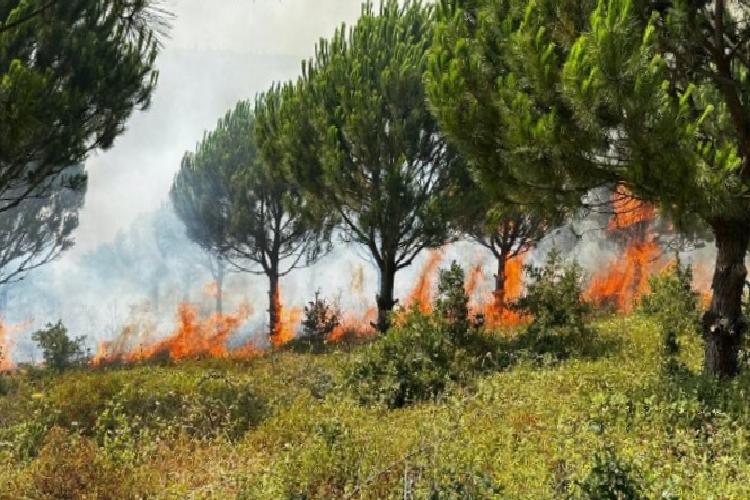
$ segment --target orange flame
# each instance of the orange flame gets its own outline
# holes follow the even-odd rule
[[[612,203],[614,214],[609,223],[608,227],[611,232],[622,231],[633,227],[639,224],[650,224],[655,220],[656,214],[655,207],[638,199],[625,187],[621,185],[617,187],[612,199]]]
[[[598,306],[609,305],[614,307],[618,312],[631,312],[636,301],[649,290],[649,278],[653,272],[659,270],[658,262],[660,255],[660,248],[655,242],[651,241],[633,243],[627,248],[622,260],[599,275],[594,277],[586,294],[586,298]]]
[[[344,315],[339,324],[330,335],[327,340],[330,343],[339,343],[353,338],[358,340],[369,338],[377,335],[376,329],[372,326],[377,320],[377,308],[369,308],[362,318],[358,318],[352,315]]]
[[[594,276],[585,295],[588,300],[599,306],[608,305],[615,308],[619,312],[630,312],[641,296],[649,291],[649,276],[665,268],[665,264],[661,260],[661,250],[654,238],[652,225],[657,214],[654,207],[637,199],[623,186],[619,186],[613,196],[614,214],[608,226],[610,232],[617,232],[630,237],[622,259],[604,271]]]
[[[279,315],[279,323],[275,326],[271,336],[271,342],[274,348],[279,348],[286,344],[295,338],[301,322],[302,312],[302,308],[287,308],[283,306],[281,298],[280,288],[278,286],[272,299],[275,303],[270,305],[275,308]]]
[[[433,291],[433,285],[435,280],[435,276],[443,259],[443,251],[439,249],[429,252],[427,259],[423,267],[416,285],[410,294],[406,302],[406,307],[417,306],[422,313],[428,314],[432,311]]]
[[[137,329],[132,327],[126,327],[118,338],[111,342],[102,342],[97,353],[92,362],[95,365],[119,362],[129,363],[149,360],[164,356],[176,361],[206,357],[231,357],[226,344],[229,338],[249,317],[252,311],[250,305],[243,305],[236,315],[215,314],[202,321],[195,309],[186,303],[179,306],[176,331],[169,337],[156,343],[148,344],[141,343],[135,350],[127,350]]]
[[[481,314],[484,318],[485,326],[492,329],[516,326],[526,323],[527,319],[507,306],[520,299],[523,291],[525,255],[520,255],[506,262],[505,290],[503,294],[498,294],[493,290],[490,296],[485,297],[476,304],[470,308],[472,314],[477,315]],[[467,293],[470,297],[475,294],[476,287],[485,277],[480,264],[472,269],[467,280],[466,289]]]
[[[11,331],[4,321],[0,318],[0,372],[11,371],[15,369],[15,365],[12,359],[12,355],[14,346],[14,343],[11,338]]]
[[[16,366],[13,360],[13,352],[15,348],[15,342],[12,337],[29,329],[33,324],[33,320],[28,320],[21,323],[10,325],[0,318],[0,372],[11,371],[15,370]]]
[[[220,291],[218,282],[213,282],[206,285],[203,290],[203,294],[207,297],[215,299],[219,297]]]

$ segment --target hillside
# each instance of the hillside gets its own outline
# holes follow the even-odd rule
[[[647,498],[747,498],[750,493],[749,435],[750,413],[746,400],[747,375],[721,386],[699,376],[700,338],[681,339],[683,369],[669,378],[661,370],[659,338],[651,321],[635,315],[598,321],[596,347],[586,356],[559,361],[512,350],[512,343],[498,338],[510,361],[507,368],[476,373],[467,384],[452,386],[437,401],[399,409],[360,404],[342,384],[347,366],[368,352],[370,345],[334,350],[321,354],[301,354],[288,350],[245,362],[208,360],[177,365],[152,365],[72,372],[57,377],[32,371],[0,379],[0,498],[134,498],[495,498],[541,498],[578,497],[597,479],[608,477],[635,483]],[[596,478],[590,474],[600,456]]]

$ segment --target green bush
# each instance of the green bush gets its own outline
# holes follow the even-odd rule
[[[114,445],[121,441],[149,438],[151,434],[173,435],[181,433],[205,439],[221,437],[236,441],[262,419],[265,413],[265,404],[247,383],[238,383],[217,372],[209,372],[200,377],[176,377],[158,381],[158,385],[152,384],[125,384],[99,415],[95,425],[95,434],[100,444],[110,443]]]
[[[42,352],[45,362],[45,366],[49,369],[60,372],[70,368],[84,364],[86,360],[86,353],[84,347],[85,337],[79,337],[75,339],[71,339],[68,335],[67,328],[59,320],[56,324],[48,323],[45,328],[37,331],[32,334],[32,338],[38,345]]]
[[[363,403],[381,402],[392,408],[402,407],[418,401],[433,400],[443,392],[450,383],[464,380],[468,363],[464,358],[465,352],[458,348],[452,339],[447,324],[434,315],[426,315],[414,309],[404,313],[405,317],[380,340],[365,347],[347,374],[347,382]]]
[[[693,288],[693,275],[691,266],[683,267],[678,260],[668,271],[652,277],[650,281],[650,292],[641,299],[640,311],[653,318],[656,322],[662,336],[662,351],[665,369],[669,372],[675,371],[679,366],[677,359],[679,352],[679,338],[684,335],[694,335],[699,331],[700,319],[699,295]]]
[[[462,343],[466,341],[471,327],[469,320],[469,298],[465,290],[464,281],[464,271],[454,260],[449,269],[441,269],[439,274],[438,295],[435,304],[435,312],[444,321],[449,334],[455,342]]]
[[[578,264],[564,265],[558,252],[553,249],[542,267],[527,266],[526,271],[529,281],[525,295],[512,306],[516,311],[532,319],[522,339],[525,346],[540,354],[552,354],[566,356],[577,350],[585,350],[585,344],[590,341],[593,335],[586,322],[591,312],[591,306],[583,298],[583,270]]]
[[[621,460],[611,448],[607,448],[606,450],[595,455],[592,469],[583,481],[578,483],[581,498],[590,500],[636,500],[645,498],[639,478],[635,470],[628,464]]]
[[[115,498],[141,498],[153,495],[155,491],[153,478],[142,474],[136,474],[133,470],[117,466],[98,454],[95,443],[88,439],[56,427],[50,430],[46,437],[38,457],[30,469],[30,484],[28,489],[30,497],[42,499]]]
[[[451,383],[467,381],[476,364],[475,360],[483,354],[484,345],[475,329],[471,327],[468,318],[468,299],[464,287],[464,272],[454,261],[449,270],[441,270],[436,301],[433,314],[423,314],[416,308],[404,312],[384,338],[366,347],[348,372],[346,380],[363,403],[381,402],[392,408],[402,407],[420,401],[435,400]]]
[[[441,471],[439,477],[431,486],[429,494],[429,500],[481,500],[491,498],[503,498],[504,489],[489,475],[482,471],[466,467],[460,468],[453,465]]]
[[[325,344],[329,337],[340,324],[340,313],[337,307],[331,306],[325,298],[320,297],[319,292],[316,292],[314,299],[304,308],[304,318],[302,322],[302,331],[301,340],[305,341],[315,350],[320,350]]]

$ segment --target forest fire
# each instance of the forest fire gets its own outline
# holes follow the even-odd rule
[[[15,366],[12,359],[13,343],[10,330],[6,323],[0,319],[0,372],[11,371],[15,369]]]
[[[280,317],[280,321],[277,329],[271,337],[271,341],[274,348],[280,348],[295,338],[302,318],[302,309],[294,307],[290,308],[284,307],[279,301],[278,305]]]
[[[237,353],[230,352],[227,346],[227,341],[250,316],[252,309],[249,305],[243,305],[235,315],[212,314],[208,319],[201,320],[196,310],[186,303],[179,306],[176,330],[169,338],[153,343],[141,343],[136,346],[130,346],[136,329],[126,327],[118,338],[111,342],[102,342],[92,362],[95,366],[116,363],[131,363],[145,361],[164,357],[176,361],[206,357],[221,358],[236,357]]]
[[[594,277],[586,293],[587,298],[599,306],[609,306],[614,308],[619,312],[630,312],[639,298],[648,292],[649,279],[653,272],[658,272],[661,250],[655,242],[651,241],[645,242],[634,242],[628,247],[621,261],[612,265],[606,272]]]
[[[523,324],[527,319],[508,306],[520,298],[523,292],[525,256],[521,255],[508,261],[505,266],[505,274],[504,289],[501,293],[494,289],[490,296],[486,297],[470,308],[473,315],[482,315],[486,326],[490,328],[497,328],[517,326]],[[470,298],[475,294],[479,283],[486,278],[481,265],[477,265],[471,271],[466,282],[466,291]]]
[[[661,249],[655,239],[653,226],[656,218],[656,211],[653,205],[644,202],[636,198],[623,186],[619,186],[612,197],[613,215],[608,226],[609,233],[613,236],[623,239],[627,245],[620,261],[612,264],[609,268],[593,277],[586,293],[586,298],[598,306],[609,306],[620,312],[630,312],[641,296],[648,292],[649,277],[666,266],[661,257]]]
[[[15,336],[31,328],[33,321],[29,320],[16,324],[10,324],[0,317],[0,372],[6,372],[16,370],[16,365],[13,359],[13,355],[16,345]]]
[[[422,313],[428,314],[432,311],[433,293],[433,287],[439,267],[444,257],[444,252],[440,249],[430,251],[427,257],[417,282],[405,303],[407,307],[417,306]]]
[[[612,196],[612,201],[613,215],[609,223],[608,228],[610,232],[626,231],[641,224],[649,225],[655,221],[656,217],[656,211],[654,206],[637,198],[624,186],[620,185],[615,191]]]
[[[363,316],[359,317],[349,314],[344,314],[338,326],[332,331],[327,340],[329,343],[334,344],[353,339],[365,339],[375,336],[377,332],[373,325],[374,325],[377,319],[377,309],[373,307],[367,310]]]

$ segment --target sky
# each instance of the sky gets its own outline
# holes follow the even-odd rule
[[[127,130],[109,151],[94,153],[87,163],[89,187],[76,238],[77,244],[63,259],[73,260],[114,237],[118,231],[129,226],[138,215],[156,209],[167,200],[169,188],[185,151],[193,149],[205,130],[213,128],[217,120],[239,100],[252,98],[276,81],[294,78],[299,74],[301,60],[311,56],[320,36],[330,37],[342,22],[350,24],[356,20],[361,10],[360,0],[164,0],[164,6],[174,14],[171,33],[157,62],[161,77],[151,106],[147,111],[134,113],[127,125]]]

